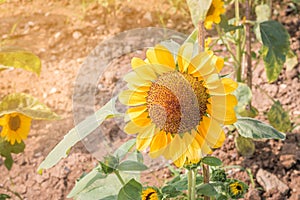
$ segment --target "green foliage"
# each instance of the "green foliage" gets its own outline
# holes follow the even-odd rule
[[[34,54],[30,52],[20,49],[4,48],[6,49],[0,49],[0,65],[9,66],[7,67],[21,68],[28,71],[36,73],[38,75],[40,75],[41,67],[41,62],[39,58]]]
[[[59,116],[53,112],[45,105],[41,103],[35,98],[28,94],[20,93],[14,93],[8,95],[4,97],[0,103],[0,116],[2,115],[16,112],[21,113],[33,119],[40,120],[50,120],[59,119]]]
[[[127,160],[122,162],[121,162],[117,168],[119,169],[117,170],[124,171],[143,171],[148,169],[148,167],[142,163],[137,161]]]
[[[192,21],[195,27],[199,27],[198,26],[199,21],[204,21],[207,13],[209,9],[212,2],[212,0],[187,0],[187,2],[191,15]]]
[[[110,174],[114,172],[118,166],[119,164],[119,159],[113,156],[109,155],[105,157],[103,162],[100,162],[102,169],[105,174]]]
[[[226,173],[224,169],[219,169],[220,168],[216,169],[212,169],[211,180],[211,181],[218,182],[225,182],[227,178]]]
[[[240,117],[234,124],[234,125],[237,129],[238,133],[242,136],[247,138],[260,139],[281,139],[281,140],[285,139],[285,134],[278,131],[271,126],[260,121],[252,118],[244,117]]]
[[[270,5],[264,4],[262,4],[255,7],[255,9],[256,17],[257,15],[256,21],[259,23],[266,21],[268,21],[270,19],[271,15],[271,10],[269,6]]]
[[[68,196],[66,197],[71,198],[77,195],[81,192],[85,190],[85,189],[89,187],[97,181],[97,180],[106,178],[107,176],[107,175],[100,171],[99,167],[95,168],[89,173],[76,182],[76,183],[72,190],[68,195]]]
[[[290,49],[289,36],[288,32],[285,29],[279,22],[275,21],[266,21],[259,24],[260,34],[261,39],[263,44],[261,51],[263,58],[266,70],[268,81],[272,82],[276,81],[279,75],[286,60],[286,56]]]
[[[11,154],[13,153],[17,154],[23,152],[25,148],[25,143],[24,145],[23,140],[21,143],[17,143],[17,142],[13,145],[9,144],[11,143],[7,141],[0,137],[0,155],[6,158],[4,162],[5,166],[8,170],[10,170],[13,164],[13,160]]]
[[[216,196],[218,193],[214,187],[213,185],[208,183],[209,184],[202,184],[198,187],[197,188],[197,193],[204,194],[202,195],[209,196]]]
[[[201,161],[201,162],[210,166],[218,166],[222,165],[222,161],[219,159],[215,157],[209,156],[204,157]]]
[[[0,196],[0,200],[12,199],[10,198],[12,197],[6,194],[1,193]],[[1,5],[1,0],[0,3]]]
[[[291,130],[292,128],[292,126],[289,115],[283,108],[280,102],[279,101],[275,101],[268,113],[267,112],[268,119],[271,125],[278,130],[282,132],[287,132]]]
[[[285,61],[286,69],[288,70],[292,70],[296,65],[297,67],[298,62],[298,58],[296,54],[291,50],[289,51],[288,52],[286,56],[286,63]]]
[[[241,25],[237,26],[230,24],[226,16],[225,15],[221,15],[221,21],[219,25],[224,31],[225,33],[238,30],[238,29],[242,29],[244,27]]]
[[[94,114],[86,118],[84,121],[80,122],[77,126],[72,129],[65,135],[63,139],[49,154],[46,158],[40,165],[38,168],[38,172],[41,173],[43,169],[47,169],[53,166],[58,163],[60,159],[66,157],[68,152],[69,152],[69,149],[82,139],[88,135],[98,127],[105,119],[116,116],[120,113],[114,110],[115,106],[116,97],[114,98],[113,98],[105,105]]]
[[[234,92],[233,94],[237,97],[238,103],[236,107],[235,108],[236,113],[243,117],[253,117],[257,116],[258,112],[257,109],[252,106],[250,106],[252,98],[252,92],[251,90],[246,84],[242,83],[238,83],[238,87]]]
[[[198,30],[196,27],[193,31],[188,37],[185,41],[184,43],[196,43],[196,42],[198,38]]]
[[[132,179],[122,187],[118,195],[118,200],[139,200],[141,199],[142,189],[142,185],[134,179]]]
[[[237,149],[237,150],[242,156],[249,157],[253,155],[255,151],[255,145],[252,139],[253,138],[246,138],[242,136],[238,135],[240,136],[235,137],[235,145]]]
[[[113,155],[119,159],[120,160],[122,160],[129,151],[135,146],[136,140],[137,139],[133,139],[129,140],[123,144],[115,151]]]

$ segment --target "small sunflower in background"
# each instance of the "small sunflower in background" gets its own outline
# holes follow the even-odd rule
[[[149,187],[145,189],[142,192],[142,196],[141,200],[157,200],[161,199],[159,197],[158,191],[153,188]]]
[[[180,47],[177,55],[173,55],[166,47],[159,45],[147,50],[146,54],[147,58],[143,60],[139,58],[133,58],[131,63],[133,71],[127,74],[124,78],[129,89],[120,93],[119,98],[120,102],[129,106],[127,113],[127,121],[130,121],[124,126],[124,131],[129,134],[137,134],[137,141],[136,145],[137,149],[141,151],[150,146],[150,157],[155,158],[162,155],[167,159],[172,160],[177,167],[181,167],[185,164],[193,164],[198,163],[203,156],[212,153],[212,148],[217,148],[221,146],[225,139],[225,134],[221,126],[222,124],[233,124],[236,120],[234,109],[237,103],[236,97],[230,93],[234,91],[237,87],[237,83],[229,78],[221,78],[218,73],[222,69],[216,64],[220,64],[214,56],[208,52],[204,52],[194,55],[194,45],[191,43],[186,43]]]
[[[227,188],[228,194],[229,194],[231,198],[236,199],[242,198],[247,191],[248,190],[248,186],[244,183],[240,181],[236,180],[231,180],[228,185]]]
[[[11,114],[6,114],[0,117],[0,133],[1,137],[8,141],[12,145],[14,145],[16,141],[17,143],[21,143],[21,141],[26,139],[30,130],[31,124],[32,119],[20,113],[9,113]]]
[[[210,7],[207,13],[206,18],[204,24],[206,29],[212,29],[212,27],[213,23],[218,24],[221,22],[221,18],[220,15],[224,13],[225,13],[224,2],[221,0],[212,0],[211,6]]]

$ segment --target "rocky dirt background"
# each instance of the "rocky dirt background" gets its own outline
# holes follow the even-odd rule
[[[63,118],[58,121],[33,121],[32,129],[26,143],[25,153],[14,156],[15,163],[12,169],[8,173],[0,157],[0,194],[8,189],[17,193],[24,199],[66,199],[66,195],[70,192],[77,178],[97,165],[97,161],[85,148],[83,144],[77,144],[72,150],[68,158],[62,160],[59,164],[40,175],[36,174],[36,169],[50,151],[74,125],[72,99],[75,81],[78,72],[85,59],[94,48],[101,42],[118,33],[135,28],[148,27],[166,27],[187,34],[192,31],[192,25],[189,20],[189,14],[183,1],[162,1],[148,0],[146,5],[142,0],[114,1],[103,0],[95,1],[64,0],[60,1],[52,0],[43,1],[9,0],[5,3],[0,5],[0,39],[5,45],[21,47],[32,51],[41,58],[43,67],[40,77],[21,70],[8,70],[0,73],[1,90],[0,98],[12,92],[23,92],[32,94]],[[272,199],[276,200],[287,199],[295,200],[300,199],[300,130],[297,126],[292,132],[288,133],[286,141],[279,141],[269,140],[256,142],[256,151],[253,157],[247,158],[240,156],[235,149],[232,135],[228,136],[224,146],[215,152],[227,165],[239,165],[245,168],[249,168],[254,176],[255,184],[248,193],[246,199]],[[267,94],[281,102],[290,115],[295,125],[299,123],[300,107],[300,68],[299,63],[293,70],[289,71],[284,70],[280,76],[279,80],[268,85],[262,65],[258,65],[254,72],[254,84],[259,85]],[[291,34],[290,45],[300,60],[300,15],[286,2],[274,2],[274,19],[280,20]],[[266,120],[264,113],[268,111],[272,104],[271,100],[258,89],[254,89],[253,96],[253,105],[261,112],[259,119]],[[146,175],[145,181],[157,185],[162,184],[164,179],[170,176],[168,170],[163,169],[158,172]],[[133,55],[143,57],[145,52],[142,50],[116,60],[114,64],[119,67],[128,66]],[[102,83],[109,85],[121,79],[121,75],[115,72],[104,74]],[[242,179],[250,185],[250,179],[245,171],[238,169],[230,169],[230,176]],[[121,137],[123,133],[115,126],[111,126],[105,126],[112,137]],[[96,102],[101,103],[101,86],[99,89]],[[18,199],[15,195],[12,199]]]

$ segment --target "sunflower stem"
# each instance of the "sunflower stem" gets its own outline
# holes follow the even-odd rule
[[[204,178],[203,182],[204,184],[208,184],[209,182],[209,175],[210,177],[209,172],[209,166],[203,163],[202,162],[203,177]],[[204,200],[210,200],[210,197],[206,196],[204,196]]]
[[[242,57],[241,40],[241,30],[239,29],[237,29],[237,33],[236,48],[236,57],[238,61],[238,66],[236,67],[237,71],[236,72],[236,76],[237,82],[242,82],[242,63],[241,65]],[[235,0],[235,11],[236,25],[238,25],[240,20],[239,7],[239,0]]]
[[[199,52],[204,52],[205,50],[205,42],[206,32],[204,24],[204,21],[200,20],[198,24],[198,52],[201,53]]]
[[[192,169],[188,169],[188,200],[195,200],[195,193],[196,179],[194,175],[195,175],[195,171]]]
[[[115,170],[114,172],[119,180],[124,187],[125,183],[118,170]]]

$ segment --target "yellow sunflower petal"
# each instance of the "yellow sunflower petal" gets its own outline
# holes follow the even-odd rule
[[[225,134],[219,123],[215,120],[211,118],[204,116],[198,127],[198,131],[202,138],[204,138],[208,145],[213,148],[217,148],[221,146],[223,143],[225,139]]]
[[[131,119],[135,118],[139,116],[147,110],[147,106],[145,105],[142,106],[132,107],[127,110],[126,112],[130,118]]]
[[[141,131],[141,127],[136,125],[134,122],[131,121],[127,123],[124,127],[124,132],[126,132],[128,134],[135,134]]]
[[[135,57],[133,59],[132,57],[131,64],[132,68],[134,69],[141,66],[147,65],[147,63],[143,60],[139,58]]]
[[[152,81],[156,79],[157,77],[151,66],[152,65],[148,65],[146,66],[136,67],[134,70],[139,77],[144,80],[148,81]]]
[[[149,63],[154,64],[160,64],[157,59],[156,56],[154,49],[155,48],[149,48],[146,52],[147,60]]]
[[[154,49],[155,53],[158,63],[159,64],[161,64],[169,67],[173,69],[175,69],[176,65],[175,64],[174,58],[171,52],[165,47],[161,45],[156,45]]]
[[[209,100],[210,104],[207,104],[207,110],[210,115],[215,119],[219,121],[220,123],[225,124],[233,124],[237,120],[234,108],[237,104],[237,100],[235,96],[230,94],[229,95],[223,96],[212,96]]]
[[[132,71],[134,72],[130,72],[124,76],[123,80],[130,84],[136,85],[139,86],[143,85],[148,82],[144,81],[146,80],[138,76],[136,72]]]
[[[185,165],[186,155],[185,154],[181,155],[181,156],[172,162],[179,168],[183,167],[184,163]]]
[[[154,135],[156,130],[155,129],[155,125],[153,124],[151,125],[145,129],[139,134],[138,134],[136,142],[137,150],[141,151],[147,148],[150,144]]]
[[[185,72],[187,69],[192,58],[193,53],[193,49],[194,45],[193,43],[184,43],[180,48],[178,52],[178,58],[177,58],[179,70],[181,72]]]
[[[149,155],[153,158],[155,158],[161,155],[165,150],[168,144],[168,140],[166,132],[162,131],[161,131],[157,133],[156,134],[153,138],[150,145],[150,151]]]
[[[169,67],[164,65],[157,64],[153,64],[150,66],[152,66],[154,70],[157,74],[161,75],[168,72],[175,71],[175,69]]]
[[[3,127],[2,126],[1,137],[3,138],[7,136],[9,129],[7,128],[5,127],[7,126]]]
[[[231,93],[237,88],[238,84],[233,80],[229,78],[223,78],[222,77],[221,82],[217,88],[214,88],[210,89],[209,87],[209,93],[212,95],[226,95]]]
[[[142,105],[146,103],[147,92],[138,92],[130,90],[125,90],[120,93],[118,97],[119,97],[119,100],[122,104],[132,106]]]
[[[223,69],[224,65],[224,58],[216,56],[213,56],[213,62],[216,67],[218,73]]]
[[[151,119],[149,118],[149,114],[148,112],[144,112],[142,113],[137,117],[132,119],[133,122],[138,126],[143,127],[147,126],[151,123]]]
[[[206,52],[201,52],[201,53],[194,57],[191,62],[189,66],[188,67],[188,73],[191,74],[196,74],[196,76],[206,76],[210,74],[215,71],[215,69],[213,65],[211,63],[212,55],[210,55]]]

